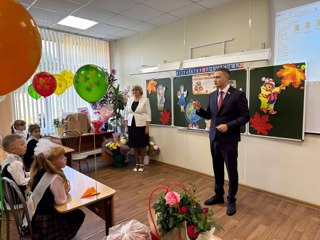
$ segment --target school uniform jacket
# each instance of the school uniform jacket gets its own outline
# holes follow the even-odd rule
[[[132,97],[133,98],[129,98],[127,102],[125,114],[125,120],[129,121],[128,122],[128,126],[131,126],[133,117],[135,118],[135,121],[136,127],[140,127],[145,126],[147,121],[151,122],[151,114],[150,103],[148,98],[142,97],[139,101],[139,103],[134,113],[132,110],[132,103],[134,102],[134,98]]]

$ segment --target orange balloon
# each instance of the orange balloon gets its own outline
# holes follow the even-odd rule
[[[13,91],[25,83],[32,75],[38,66],[41,56],[41,37],[36,23],[26,9],[16,1],[12,0],[0,0],[0,67],[1,71],[0,84],[0,95],[4,95]]]

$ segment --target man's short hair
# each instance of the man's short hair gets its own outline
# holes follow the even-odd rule
[[[229,75],[230,75],[230,72],[228,68],[224,68],[223,67],[215,69],[215,73],[216,72],[220,71]]]
[[[13,134],[9,134],[11,135],[8,135],[3,138],[2,145],[4,150],[8,152],[9,152],[9,149],[12,144],[17,140],[23,138],[21,135]]]

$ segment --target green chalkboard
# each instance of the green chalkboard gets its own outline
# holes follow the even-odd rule
[[[193,128],[195,127],[201,129],[206,129],[206,123],[204,119],[200,119],[194,123],[194,122],[198,118],[190,119],[190,111],[192,111],[191,105],[192,101],[199,101],[204,108],[208,105],[209,94],[203,94],[199,95],[197,94],[193,94],[192,89],[192,75],[190,76],[175,77],[173,80],[173,95],[174,117],[174,125],[176,126]],[[246,86],[247,78],[247,72],[244,68],[240,70],[231,71],[230,76],[230,83],[237,88],[243,91],[246,91],[247,85]],[[181,89],[180,88],[182,84],[184,87],[184,92],[187,91],[187,94],[185,98],[185,108],[183,113],[181,107],[179,104],[179,100],[178,93]],[[245,132],[245,127],[241,128],[241,132]]]
[[[151,124],[166,125],[172,126],[172,107],[171,103],[172,99],[171,94],[171,78],[163,78],[161,79],[152,79],[146,80],[147,97],[149,98],[151,110],[152,119]]]
[[[284,138],[296,140],[303,140],[304,134],[303,135],[304,98],[304,91],[305,77],[304,73],[305,63],[299,63],[293,64],[272,66],[250,69],[250,116],[251,114],[249,133],[256,135]],[[275,103],[272,99],[276,98]]]

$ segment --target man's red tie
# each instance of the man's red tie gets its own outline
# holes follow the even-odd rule
[[[221,91],[219,93],[220,95],[218,101],[218,110],[219,110],[222,104],[223,100],[223,93],[225,92]]]

